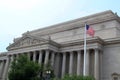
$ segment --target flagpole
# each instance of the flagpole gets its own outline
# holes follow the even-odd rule
[[[84,33],[84,62],[83,71],[83,75],[86,76],[86,35],[87,37],[86,32],[86,25],[88,24],[85,24]]]

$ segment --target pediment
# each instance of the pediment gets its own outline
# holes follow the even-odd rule
[[[26,35],[22,37],[18,40],[12,44],[7,47],[7,51],[8,50],[19,48],[31,46],[40,44],[48,42],[48,40],[42,38],[34,37],[36,36]]]

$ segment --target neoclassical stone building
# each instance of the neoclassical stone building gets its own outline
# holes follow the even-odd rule
[[[95,31],[95,36],[93,37],[89,37],[91,36],[87,35],[87,44],[86,63],[86,67],[85,65],[86,71],[86,75],[90,75],[95,77],[96,79],[97,80],[120,80],[119,73],[120,75],[120,19],[118,15],[113,13],[113,12],[109,10],[103,12],[80,18],[70,21],[51,26],[44,28],[31,31],[27,31],[27,32],[22,34],[22,37],[16,38],[13,43],[8,46],[7,49],[9,51],[0,54],[0,80],[6,80],[7,78],[7,74],[9,70],[10,64],[13,59],[13,57],[17,57],[21,54],[27,54],[30,59],[36,62],[46,64],[49,60],[54,70],[56,76],[61,78],[62,77],[66,74],[70,74],[83,75],[84,49],[84,38],[83,40],[84,34],[84,24],[86,23],[90,25]]]

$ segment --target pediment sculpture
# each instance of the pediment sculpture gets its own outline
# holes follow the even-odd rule
[[[9,45],[7,49],[9,50],[15,48],[25,47],[29,46],[36,45],[43,43],[47,43],[45,42],[49,41],[42,38],[39,38],[34,36],[28,35],[21,37],[20,39],[13,43],[14,44]]]

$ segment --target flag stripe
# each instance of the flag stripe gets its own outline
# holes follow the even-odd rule
[[[87,33],[88,34],[93,37],[94,37],[95,32],[93,28],[88,25],[86,25],[86,29]]]

